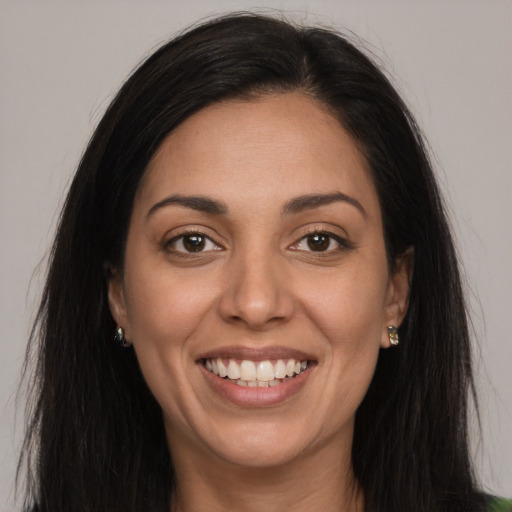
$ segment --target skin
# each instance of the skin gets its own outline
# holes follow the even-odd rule
[[[136,195],[128,236],[124,269],[113,273],[108,288],[112,314],[133,345],[146,381],[161,406],[177,479],[177,511],[363,510],[364,499],[353,477],[350,454],[356,410],[370,384],[380,349],[390,348],[386,325],[400,325],[406,311],[410,276],[410,254],[399,259],[392,275],[387,264],[379,202],[366,161],[349,135],[321,104],[300,92],[217,103],[193,115],[168,136],[153,158]],[[209,385],[197,360],[204,352],[230,346],[261,348],[277,346],[302,350],[315,361],[301,390],[276,405],[244,407],[224,398]],[[283,214],[283,207],[295,198],[310,194],[330,195],[341,193],[356,201],[339,200]],[[222,204],[226,211],[218,214],[175,203],[155,205],[175,195],[208,197]],[[188,254],[180,236],[191,233],[208,237],[203,251]],[[312,250],[308,242],[317,232],[332,234],[323,250]]]

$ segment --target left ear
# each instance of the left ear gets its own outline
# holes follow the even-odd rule
[[[395,259],[395,265],[393,273],[390,277],[388,288],[385,311],[384,320],[382,327],[381,342],[380,344],[382,348],[389,348],[391,344],[387,327],[391,325],[398,328],[402,322],[407,312],[409,301],[409,297],[410,285],[412,278],[414,262],[414,248],[411,246]]]

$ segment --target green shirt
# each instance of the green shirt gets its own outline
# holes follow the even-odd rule
[[[489,499],[488,505],[487,512],[512,512],[512,500],[507,499],[503,498],[493,498],[495,497]]]

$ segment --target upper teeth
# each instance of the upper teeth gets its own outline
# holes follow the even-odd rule
[[[205,367],[213,373],[221,377],[226,377],[233,380],[269,382],[278,379],[282,379],[296,375],[305,370],[307,366],[307,361],[303,361],[291,359],[286,360],[278,359],[274,364],[268,360],[255,362],[250,360],[242,360],[240,363],[233,359],[214,358],[205,360]]]

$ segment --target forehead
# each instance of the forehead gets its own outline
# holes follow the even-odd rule
[[[267,196],[282,202],[286,197],[308,193],[331,193],[337,191],[356,196],[365,201],[375,202],[376,196],[367,162],[354,141],[337,120],[322,104],[303,93],[297,93],[263,96],[255,99],[223,101],[203,109],[186,120],[166,138],[152,159],[139,189],[137,202],[149,203],[171,193],[214,195],[225,201],[249,205]]]

